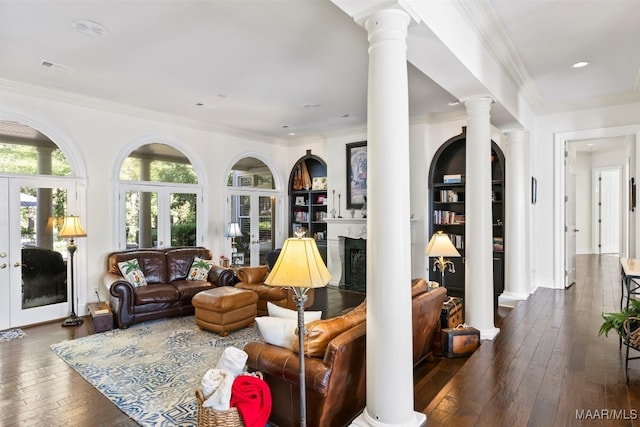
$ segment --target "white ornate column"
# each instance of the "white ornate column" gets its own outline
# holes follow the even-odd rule
[[[465,230],[465,323],[477,328],[481,334],[481,339],[493,339],[500,331],[494,324],[493,248],[492,210],[491,193],[491,144],[490,107],[493,100],[489,97],[478,97],[464,101],[467,111],[466,163],[465,215],[466,219]]]
[[[520,300],[526,300],[529,295],[529,269],[528,265],[529,253],[529,229],[528,220],[530,191],[529,187],[526,149],[528,141],[528,133],[523,130],[505,131],[507,139],[507,152],[505,190],[505,289],[499,300],[501,305],[513,306]]]
[[[398,8],[388,8],[371,13],[365,21],[369,42],[368,100],[367,135],[368,141],[367,294],[367,378],[365,411],[353,422],[357,426],[419,426],[426,422],[426,416],[413,410],[413,381],[411,296],[410,292],[411,272],[411,243],[409,173],[410,166],[409,151],[408,86],[406,48],[407,29],[410,22],[409,14]]]

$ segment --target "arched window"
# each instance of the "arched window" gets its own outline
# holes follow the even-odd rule
[[[276,186],[274,177],[268,166],[262,161],[254,157],[246,157],[236,162],[228,174],[227,185],[229,189],[229,199],[228,213],[229,223],[237,223],[241,232],[240,236],[234,237],[234,246],[232,250],[232,264],[237,265],[258,265],[265,264],[265,255],[276,247],[277,199],[279,192],[275,191]]]
[[[142,248],[196,246],[203,238],[199,234],[199,203],[202,199],[202,192],[196,172],[190,161],[181,151],[167,144],[158,142],[142,145],[131,152],[123,162],[119,170],[120,188],[121,213],[124,217],[124,227],[121,231],[121,248]]]

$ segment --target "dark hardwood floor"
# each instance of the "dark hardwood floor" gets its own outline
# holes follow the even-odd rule
[[[424,362],[415,369],[415,410],[427,413],[427,426],[639,426],[637,419],[640,406],[640,361],[631,361],[630,386],[625,383],[622,355],[616,336],[597,337],[602,312],[617,311],[620,297],[619,267],[617,256],[578,256],[578,283],[566,290],[540,289],[512,310],[498,309],[495,322],[502,332],[492,341],[485,341],[470,358],[440,359]],[[25,328],[26,338],[0,343],[0,426],[133,426],[137,425],[50,350],[48,345],[67,339],[82,337],[90,333],[87,323],[79,327],[63,328],[57,322]],[[364,295],[327,288],[316,291],[313,309],[322,309],[328,318],[362,302]],[[591,419],[577,420],[577,411],[590,415]]]

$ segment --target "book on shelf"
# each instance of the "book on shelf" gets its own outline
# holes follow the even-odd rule
[[[493,250],[496,251],[504,251],[504,241],[503,237],[493,237]]]
[[[457,191],[449,190],[441,190],[440,193],[440,201],[444,203],[449,202],[456,202],[460,201],[459,198],[459,194]]]
[[[460,183],[464,182],[465,178],[464,174],[447,174],[443,176],[443,183]]]
[[[433,220],[434,224],[453,224],[451,225],[460,224],[465,224],[465,215],[457,213],[453,211],[443,210],[433,210]]]

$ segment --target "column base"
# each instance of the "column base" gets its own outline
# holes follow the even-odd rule
[[[499,334],[500,330],[499,328],[487,328],[485,329],[479,329],[480,333],[480,336],[481,340],[492,340]]]
[[[414,427],[421,427],[426,426],[426,421],[427,419],[425,414],[418,412],[413,412],[414,416],[409,423],[403,424],[389,424],[380,422],[373,419],[368,415],[366,407],[365,409],[357,418],[353,420],[350,426],[357,427],[376,427],[391,426]]]
[[[519,301],[527,300],[529,295],[525,293],[522,294],[509,292],[503,292],[498,298],[498,305],[506,307],[515,308]]]

